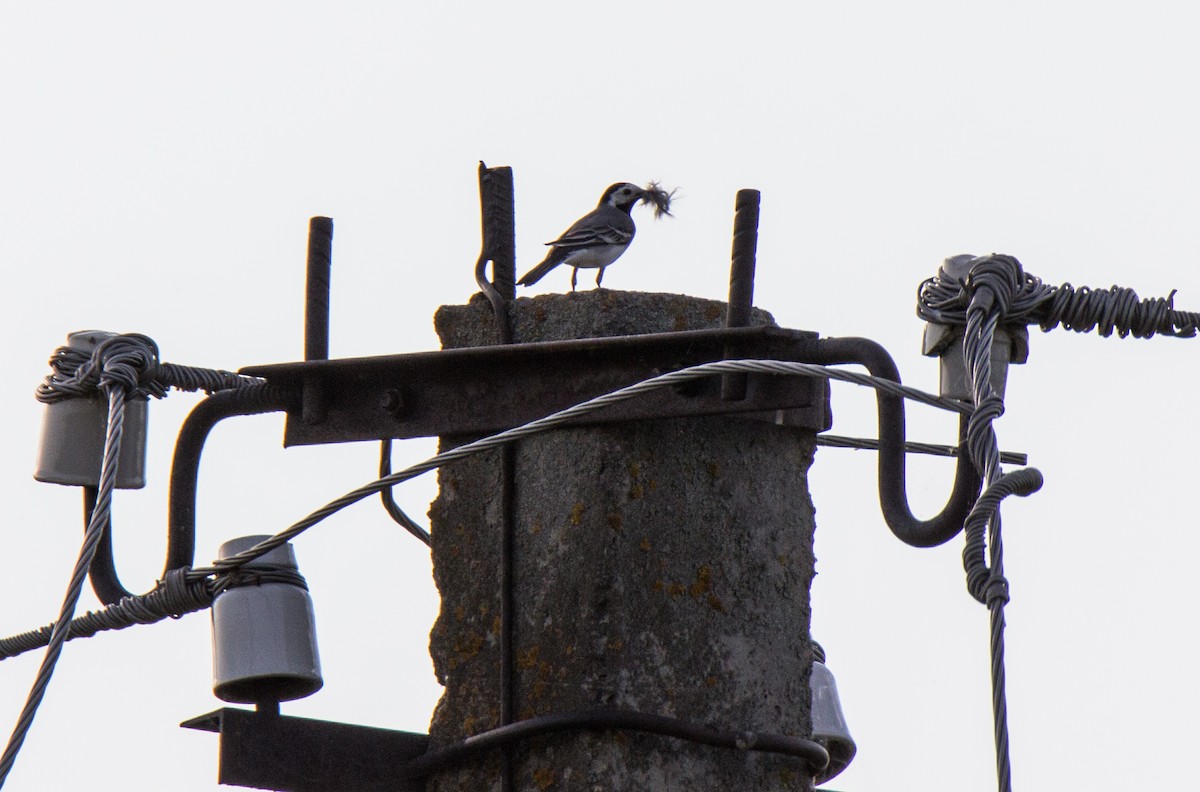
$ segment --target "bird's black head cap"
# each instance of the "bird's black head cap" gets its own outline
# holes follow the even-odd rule
[[[645,194],[645,189],[631,183],[624,182],[614,184],[608,187],[600,200],[599,205],[603,206],[607,204],[629,213],[632,208]]]

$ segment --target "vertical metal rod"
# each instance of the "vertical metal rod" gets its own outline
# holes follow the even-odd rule
[[[305,337],[304,360],[327,360],[329,353],[329,320],[331,257],[333,222],[330,217],[317,216],[310,219],[309,228],[306,283]]]
[[[513,510],[515,455],[515,444],[509,443],[500,449],[501,461],[501,487],[500,508],[502,524],[501,529],[501,559],[500,582],[501,587],[500,638],[500,678],[501,696],[500,719],[501,726],[511,724],[515,719],[515,563],[515,535]],[[510,744],[502,751],[501,786],[502,792],[512,792],[515,788],[515,771],[514,746]]]
[[[310,218],[307,257],[304,344],[304,360],[323,360],[329,357],[329,319],[331,258],[333,223],[332,218],[318,216]],[[317,380],[306,379],[303,386],[302,420],[309,424],[319,423],[323,419],[326,407],[324,394]]]
[[[513,174],[510,167],[489,168],[481,160],[478,172],[481,204],[482,246],[475,270],[476,282],[491,304],[497,326],[499,343],[506,344],[513,342],[508,302],[515,298],[515,211]],[[509,725],[515,720],[515,599],[515,535],[513,510],[515,455],[515,444],[509,444],[500,449],[500,595],[500,645],[499,650],[500,726]],[[510,792],[515,788],[514,746],[506,745],[501,753],[501,791]],[[487,261],[492,261],[492,280],[487,279]]]
[[[482,221],[483,248],[493,264],[491,283],[502,298],[509,300],[515,299],[515,226],[514,183],[512,169],[506,166],[489,168],[481,161],[479,174]]]
[[[749,324],[753,301],[758,226],[759,220],[760,191],[752,189],[743,189],[738,191],[736,198],[729,294],[726,321],[726,327],[743,327]],[[722,377],[721,399],[729,401],[745,399],[748,380],[746,374],[729,374]],[[737,356],[737,350],[731,347],[726,349],[726,358]]]
[[[478,285],[491,304],[497,323],[500,344],[512,343],[511,328],[508,316],[508,302],[515,298],[515,217],[512,169],[508,167],[489,168],[481,161],[479,165],[479,178],[482,230],[481,251],[475,267],[475,278]],[[492,280],[487,278],[487,264],[492,261]]]

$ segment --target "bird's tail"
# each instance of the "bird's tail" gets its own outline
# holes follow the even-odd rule
[[[520,278],[517,283],[526,286],[530,286],[534,284],[552,270],[556,266],[561,262],[553,256],[548,257]]]

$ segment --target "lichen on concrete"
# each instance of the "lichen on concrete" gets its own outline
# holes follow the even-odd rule
[[[815,439],[809,431],[738,418],[708,417],[569,428],[520,441],[515,453],[515,681],[518,719],[602,704],[683,718],[711,726],[804,736],[809,733],[809,589],[813,573],[813,510],[806,483]],[[499,725],[499,460],[493,452],[439,470],[440,493],[432,508],[434,573],[443,604],[430,641],[436,672],[446,689],[429,730],[436,744],[445,744]],[[518,790],[809,790],[797,760],[624,732],[577,732],[533,740],[519,748],[516,776]],[[516,341],[538,341],[720,327],[725,304],[686,296],[597,291],[516,300],[511,307]],[[435,322],[445,347],[477,346],[496,342],[489,304],[477,299],[466,305],[440,308]],[[498,790],[498,761],[492,756],[480,764],[431,778],[428,790]],[[772,322],[758,311],[756,323]]]

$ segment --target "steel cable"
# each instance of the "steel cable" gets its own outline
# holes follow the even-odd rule
[[[103,393],[109,404],[99,483],[83,541],[57,618],[51,627],[0,641],[3,650],[15,654],[44,645],[47,649],[21,712],[0,758],[0,789],[4,786],[35,718],[66,641],[120,622],[141,623],[159,620],[158,610],[164,607],[172,614],[192,609],[198,598],[182,569],[173,587],[159,588],[144,597],[127,597],[98,614],[75,620],[74,613],[95,554],[111,520],[112,495],[116,482],[126,403],[129,399],[164,396],[168,388],[210,392],[253,384],[260,381],[228,372],[159,363],[157,345],[148,336],[126,333],[105,339],[90,353],[60,346],[49,360],[52,372],[36,390],[37,400],[47,403]]]
[[[107,394],[109,403],[108,421],[97,501],[58,616],[48,639],[47,650],[26,701],[0,760],[0,789],[4,785],[35,717],[69,634],[69,627],[99,541],[108,518],[118,465],[126,395],[137,387],[139,364],[145,361],[140,348],[110,354],[99,375],[99,386]]]
[[[850,382],[962,414],[971,412],[971,406],[955,400],[945,399],[882,378],[811,364],[761,360],[718,361],[664,374],[595,398],[515,428],[454,448],[345,494],[285,530],[243,552],[204,568],[171,570],[153,591],[144,595],[127,597],[100,611],[71,619],[104,525],[110,514],[126,392],[133,392],[146,381],[145,372],[122,357],[150,366],[146,344],[123,347],[116,343],[106,351],[105,376],[98,381],[110,397],[109,430],[97,502],[60,616],[51,627],[0,640],[0,660],[44,645],[49,648],[0,765],[0,787],[11,768],[43,696],[65,641],[201,610],[210,605],[215,593],[236,580],[240,567],[292,539],[333,514],[357,502],[438,467],[538,433],[555,429],[603,408],[656,389],[672,387],[698,378],[729,373],[759,373],[796,376],[813,376]]]
[[[966,539],[963,558],[969,592],[988,607],[990,618],[990,662],[994,739],[998,790],[1011,792],[1011,764],[1007,718],[1004,629],[1004,607],[1008,600],[1008,582],[1004,576],[1000,502],[1010,495],[1029,495],[1042,487],[1042,474],[1032,467],[1008,475],[1002,472],[998,440],[992,423],[1004,413],[1003,399],[992,389],[991,352],[997,327],[1002,319],[1010,321],[1012,312],[1026,310],[1018,307],[1022,301],[1034,302],[1038,288],[1023,272],[1012,257],[991,257],[975,264],[968,279],[970,298],[964,319],[963,351],[976,407],[969,420],[966,448],[983,478],[985,487],[963,526]]]
[[[213,591],[220,585],[214,576],[231,574],[244,564],[281,545],[335,513],[355,503],[443,465],[499,447],[515,439],[555,429],[589,413],[653,390],[670,387],[701,377],[733,372],[751,372],[822,377],[870,387],[952,412],[969,412],[971,406],[956,400],[942,398],[889,380],[818,365],[779,361],[735,360],[714,362],[661,375],[593,399],[529,423],[446,451],[401,471],[384,476],[329,503],[282,532],[238,555],[222,560],[209,567],[182,567],[169,571],[150,593],[126,598],[97,612],[90,612],[72,621],[67,640],[90,637],[100,632],[154,622],[206,608],[211,602]],[[0,640],[0,661],[45,645],[53,626],[48,626]]]
[[[1003,324],[1038,324],[1046,332],[1059,326],[1078,332],[1096,331],[1103,336],[1149,338],[1157,334],[1185,338],[1195,337],[1200,326],[1200,313],[1174,310],[1174,290],[1167,298],[1140,299],[1133,290],[1115,286],[1107,290],[1046,285],[1024,271],[1018,259],[1005,255],[990,255],[956,263],[970,270],[964,278],[945,271],[921,284],[918,294],[918,314],[932,323],[964,326],[963,349],[976,407],[969,420],[967,447],[972,460],[983,477],[985,488],[966,520],[963,559],[969,593],[989,608],[993,714],[998,786],[1001,792],[1011,791],[1011,762],[1009,753],[1004,655],[1004,608],[1009,599],[1009,585],[1004,575],[1000,501],[1011,495],[1027,496],[1042,487],[1042,475],[1033,467],[1006,475],[1000,470],[1001,456],[992,423],[1004,413],[1003,399],[994,393],[991,383],[991,351],[996,330]]]
[[[221,576],[289,541],[333,514],[395,485],[439,467],[538,433],[561,427],[598,410],[654,390],[676,386],[703,377],[725,373],[757,373],[822,377],[862,385],[960,414],[971,414],[972,406],[964,402],[944,398],[882,378],[813,364],[768,360],[728,360],[707,363],[663,374],[594,398],[529,423],[453,448],[407,468],[376,480],[342,495],[289,527],[254,546],[232,556],[216,561],[209,567],[197,567],[189,572],[189,579],[199,579],[209,575]]]

